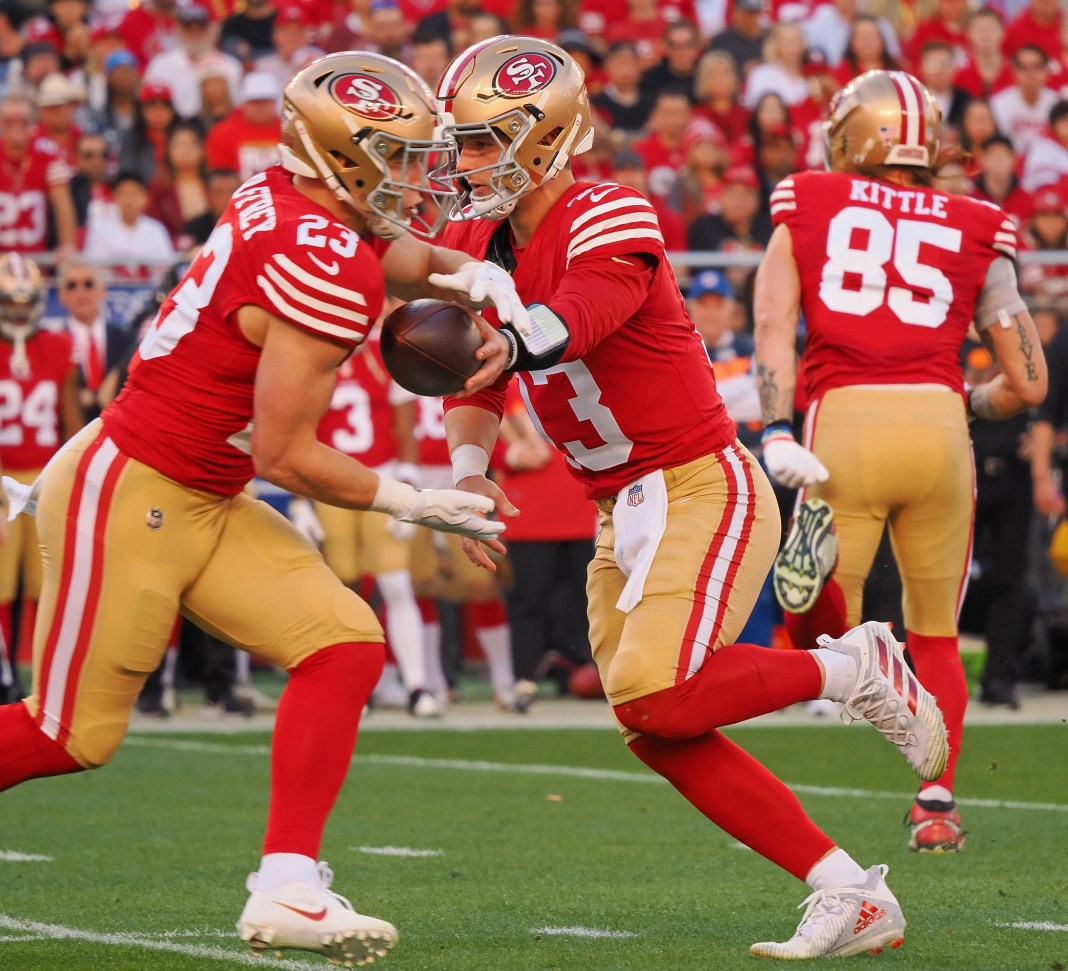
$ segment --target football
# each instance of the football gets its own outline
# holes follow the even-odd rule
[[[462,390],[465,381],[480,368],[480,363],[473,354],[483,343],[475,320],[476,314],[464,306],[448,301],[432,299],[419,299],[400,306],[384,320],[381,341],[381,350],[386,367],[396,382],[412,393],[427,396],[442,396]]]
[[[597,666],[592,662],[577,667],[570,676],[568,685],[569,693],[574,697],[586,699],[603,699],[605,695]]]

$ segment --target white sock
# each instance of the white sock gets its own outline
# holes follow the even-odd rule
[[[426,674],[426,688],[433,694],[441,700],[445,699],[448,692],[448,684],[443,670],[441,658],[441,628],[439,622],[423,622],[423,633],[424,667]]]
[[[928,802],[953,802],[953,796],[951,791],[946,787],[939,785],[927,787],[921,790],[917,798],[921,803]]]
[[[250,655],[243,650],[235,649],[235,683],[241,685],[246,685],[250,683]]]
[[[263,856],[256,878],[256,891],[269,892],[286,883],[300,881],[316,886],[320,884],[317,862],[311,858],[300,854],[288,853],[271,853]]]
[[[422,639],[422,621],[414,595],[410,574],[407,570],[399,570],[377,575],[376,582],[386,606],[386,625],[391,649],[397,661],[405,687],[410,692],[417,689],[425,689],[427,678]]]
[[[865,883],[867,879],[866,871],[862,868],[842,849],[836,848],[824,858],[817,862],[805,877],[805,882],[815,891],[831,891],[841,888]]]
[[[511,649],[510,629],[506,624],[488,628],[479,628],[476,632],[476,639],[487,660],[491,684],[495,694],[506,693],[514,690],[515,677]]]
[[[819,698],[840,702],[847,701],[857,680],[858,670],[855,660],[848,655],[823,648],[819,648],[812,652],[820,664],[824,672],[824,682]]]

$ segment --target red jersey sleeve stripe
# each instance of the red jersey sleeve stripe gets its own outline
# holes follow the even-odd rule
[[[591,220],[619,210],[631,208],[641,211],[655,212],[651,204],[643,199],[631,196],[621,198],[596,206],[576,218],[571,226],[571,231],[575,232]]]
[[[568,253],[569,257],[576,251],[576,247],[601,234],[631,225],[646,224],[659,228],[655,213],[637,212],[611,218],[604,219],[588,227],[573,237],[569,243]]]
[[[644,239],[652,239],[658,241],[663,246],[664,242],[663,237],[658,228],[650,228],[646,229],[630,229],[614,233],[610,233],[597,236],[573,248],[568,254],[568,263],[573,258],[594,249],[627,240]]]
[[[272,304],[277,310],[280,317],[293,323],[325,335],[335,337],[347,341],[357,341],[366,333],[366,327],[362,328],[334,324],[306,312],[288,303],[284,298],[263,275],[256,280]]]
[[[273,258],[277,264],[300,282],[318,292],[366,307],[366,300],[360,292],[342,287],[311,273],[299,266],[289,257],[283,254],[275,254]]]
[[[292,300],[303,307],[326,315],[356,322],[362,324],[367,324],[368,319],[367,315],[353,309],[357,301],[351,301],[349,306],[342,306],[337,303],[324,301],[305,292],[296,286],[272,265],[268,263],[264,268],[265,272],[275,285],[277,289],[282,291]]]

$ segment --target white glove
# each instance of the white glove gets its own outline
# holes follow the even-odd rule
[[[762,442],[763,456],[769,475],[780,484],[789,488],[799,488],[818,482],[825,482],[829,477],[829,472],[813,453],[798,443],[790,433],[785,431],[771,433]]]
[[[456,533],[476,539],[493,539],[505,530],[505,523],[487,520],[484,516],[493,511],[496,503],[490,498],[458,490],[436,489],[419,491],[408,485],[391,479],[380,478],[378,490],[370,508],[385,513],[403,522],[415,523],[443,532]]]
[[[31,485],[25,485],[7,476],[2,476],[2,488],[7,500],[7,521],[13,521],[19,514],[24,512],[28,515],[35,516],[40,487],[40,477]]]
[[[310,542],[317,546],[321,544],[325,537],[325,533],[310,501],[304,498],[295,498],[290,501],[288,509],[288,517],[293,526]]]
[[[442,289],[454,290],[467,296],[473,305],[483,308],[492,302],[502,323],[510,323],[523,336],[529,336],[531,332],[528,312],[516,292],[513,279],[507,272],[495,264],[487,262],[470,261],[463,264],[452,274],[433,273],[428,276],[428,283]]]

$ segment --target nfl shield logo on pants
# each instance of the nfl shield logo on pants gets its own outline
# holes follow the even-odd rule
[[[644,502],[643,487],[640,483],[629,487],[627,497],[627,504],[630,506],[636,506]]]

